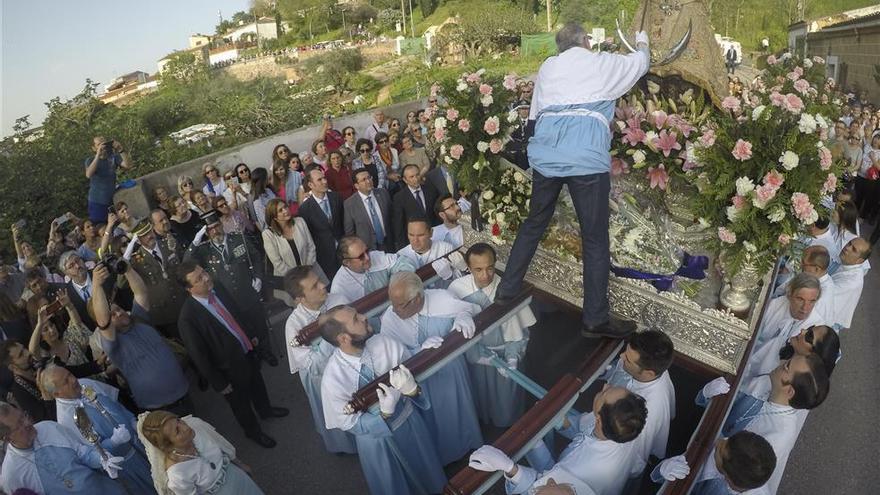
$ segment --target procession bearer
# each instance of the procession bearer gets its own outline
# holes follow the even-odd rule
[[[647,34],[641,30],[636,35],[638,51],[627,55],[590,52],[589,39],[582,27],[575,23],[568,23],[555,35],[559,54],[548,58],[541,66],[531,104],[529,119],[536,120],[535,135],[528,141],[528,158],[534,174],[529,216],[520,227],[506,266],[506,271],[497,292],[496,303],[506,304],[519,292],[527,268],[540,240],[550,223],[562,185],[567,184],[580,224],[583,256],[583,335],[589,337],[622,337],[635,330],[635,324],[610,318],[607,292],[610,263],[608,230],[610,178],[610,125],[616,100],[628,92],[647,71],[650,64]]]

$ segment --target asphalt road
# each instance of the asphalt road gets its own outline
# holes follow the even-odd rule
[[[831,392],[826,402],[810,414],[788,463],[779,494],[866,495],[880,492],[880,430],[875,425],[880,397],[880,362],[877,358],[880,336],[875,327],[880,320],[880,305],[875,305],[880,293],[880,255],[875,253],[872,260],[876,267],[867,276],[861,303],[857,309],[852,328],[841,336],[844,355],[833,375]],[[294,494],[298,495],[367,494],[357,457],[327,454],[313,426],[307,401],[298,378],[287,372],[285,355],[277,368],[264,366],[263,374],[274,404],[290,408],[291,416],[263,422],[264,430],[279,442],[275,449],[263,449],[244,437],[224,400],[213,391],[203,392],[192,386],[198,415],[212,424],[237,447],[240,458],[252,467],[255,479],[267,495]],[[539,313],[539,328],[534,329],[524,364],[527,374],[547,387],[589,353],[591,344],[576,336],[577,324],[561,313]],[[701,413],[688,407],[702,380],[682,370],[672,370],[677,390],[678,413],[670,441],[670,452],[678,452],[683,448]],[[592,396],[589,390],[575,407],[588,408]],[[495,429],[484,431],[486,442],[493,440],[502,431]],[[274,325],[279,349],[283,324]],[[447,468],[448,474],[454,474],[463,463]],[[863,226],[864,236],[870,235],[870,226]],[[565,342],[577,342],[573,345],[559,345]],[[497,487],[492,493],[504,491]]]

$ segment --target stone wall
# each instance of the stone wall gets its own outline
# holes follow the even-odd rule
[[[294,66],[276,64],[274,55],[259,58],[246,61],[240,61],[233,64],[216,70],[242,81],[249,81],[261,77],[280,77],[286,80],[299,80],[300,78]]]
[[[321,123],[310,126],[294,129],[227,149],[163,169],[138,178],[134,187],[118,191],[115,195],[115,201],[125,201],[133,214],[137,217],[145,217],[154,204],[149,193],[158,186],[165,186],[171,194],[177,194],[177,178],[182,175],[190,175],[199,189],[205,184],[201,173],[204,164],[209,161],[214,163],[222,173],[232,169],[239,163],[245,163],[252,169],[259,167],[271,168],[271,152],[275,145],[284,143],[295,153],[310,149],[312,142],[319,137]],[[340,130],[348,125],[354,127],[360,135],[372,122],[372,110],[361,113],[343,116],[334,120],[334,127]],[[393,117],[404,119],[408,111],[424,107],[426,102],[414,101],[388,106],[383,109],[389,119]]]

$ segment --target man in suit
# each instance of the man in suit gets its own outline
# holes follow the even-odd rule
[[[395,239],[395,246],[398,250],[408,245],[407,230],[407,223],[412,219],[427,219],[432,226],[440,223],[437,219],[433,207],[437,199],[437,194],[432,187],[422,187],[419,166],[411,164],[404,167],[403,172],[404,187],[396,193],[392,202],[392,229]]]
[[[177,280],[189,293],[181,309],[178,326],[189,355],[201,374],[207,379],[214,389],[224,395],[236,419],[245,431],[247,437],[267,449],[276,446],[276,441],[262,431],[254,411],[256,409],[261,418],[282,417],[289,415],[288,409],[271,406],[263,378],[260,371],[260,362],[255,349],[259,342],[235,298],[219,285],[215,286],[211,275],[195,261],[186,260],[177,267]]]
[[[339,267],[338,261],[335,255],[337,243],[344,235],[343,218],[343,202],[338,194],[329,190],[327,182],[323,172],[320,167],[311,167],[306,171],[307,183],[309,193],[299,207],[299,216],[304,219],[315,243],[317,254],[317,262],[321,267],[328,278],[332,279]]]
[[[378,250],[388,252],[393,252],[394,240],[391,230],[391,200],[388,192],[384,188],[374,189],[370,172],[362,168],[352,171],[353,181],[357,193],[348,198],[344,204],[344,228],[346,236],[357,236],[365,243],[370,251]]]
[[[84,260],[74,251],[67,251],[59,257],[58,268],[71,280],[63,285],[83,323],[88,329],[94,330],[96,324],[87,311],[87,306],[92,293],[92,285],[91,272],[86,268]],[[104,284],[105,293],[109,294],[115,284],[116,276],[109,277]]]
[[[438,162],[437,166],[429,171],[425,176],[425,185],[435,191],[439,197],[450,195],[457,200],[460,196],[459,185],[453,174],[448,168],[445,163]],[[433,202],[428,206],[433,208]]]

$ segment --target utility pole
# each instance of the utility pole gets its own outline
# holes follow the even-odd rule
[[[402,18],[401,25],[402,31],[401,31],[405,38],[406,16],[406,9],[404,0],[401,0],[401,8]]]
[[[411,34],[413,38],[415,38],[414,25],[413,17],[413,13],[412,0],[409,0],[410,14]]]
[[[551,18],[552,4],[552,0],[546,0],[546,4],[547,24],[547,31],[552,33]]]

